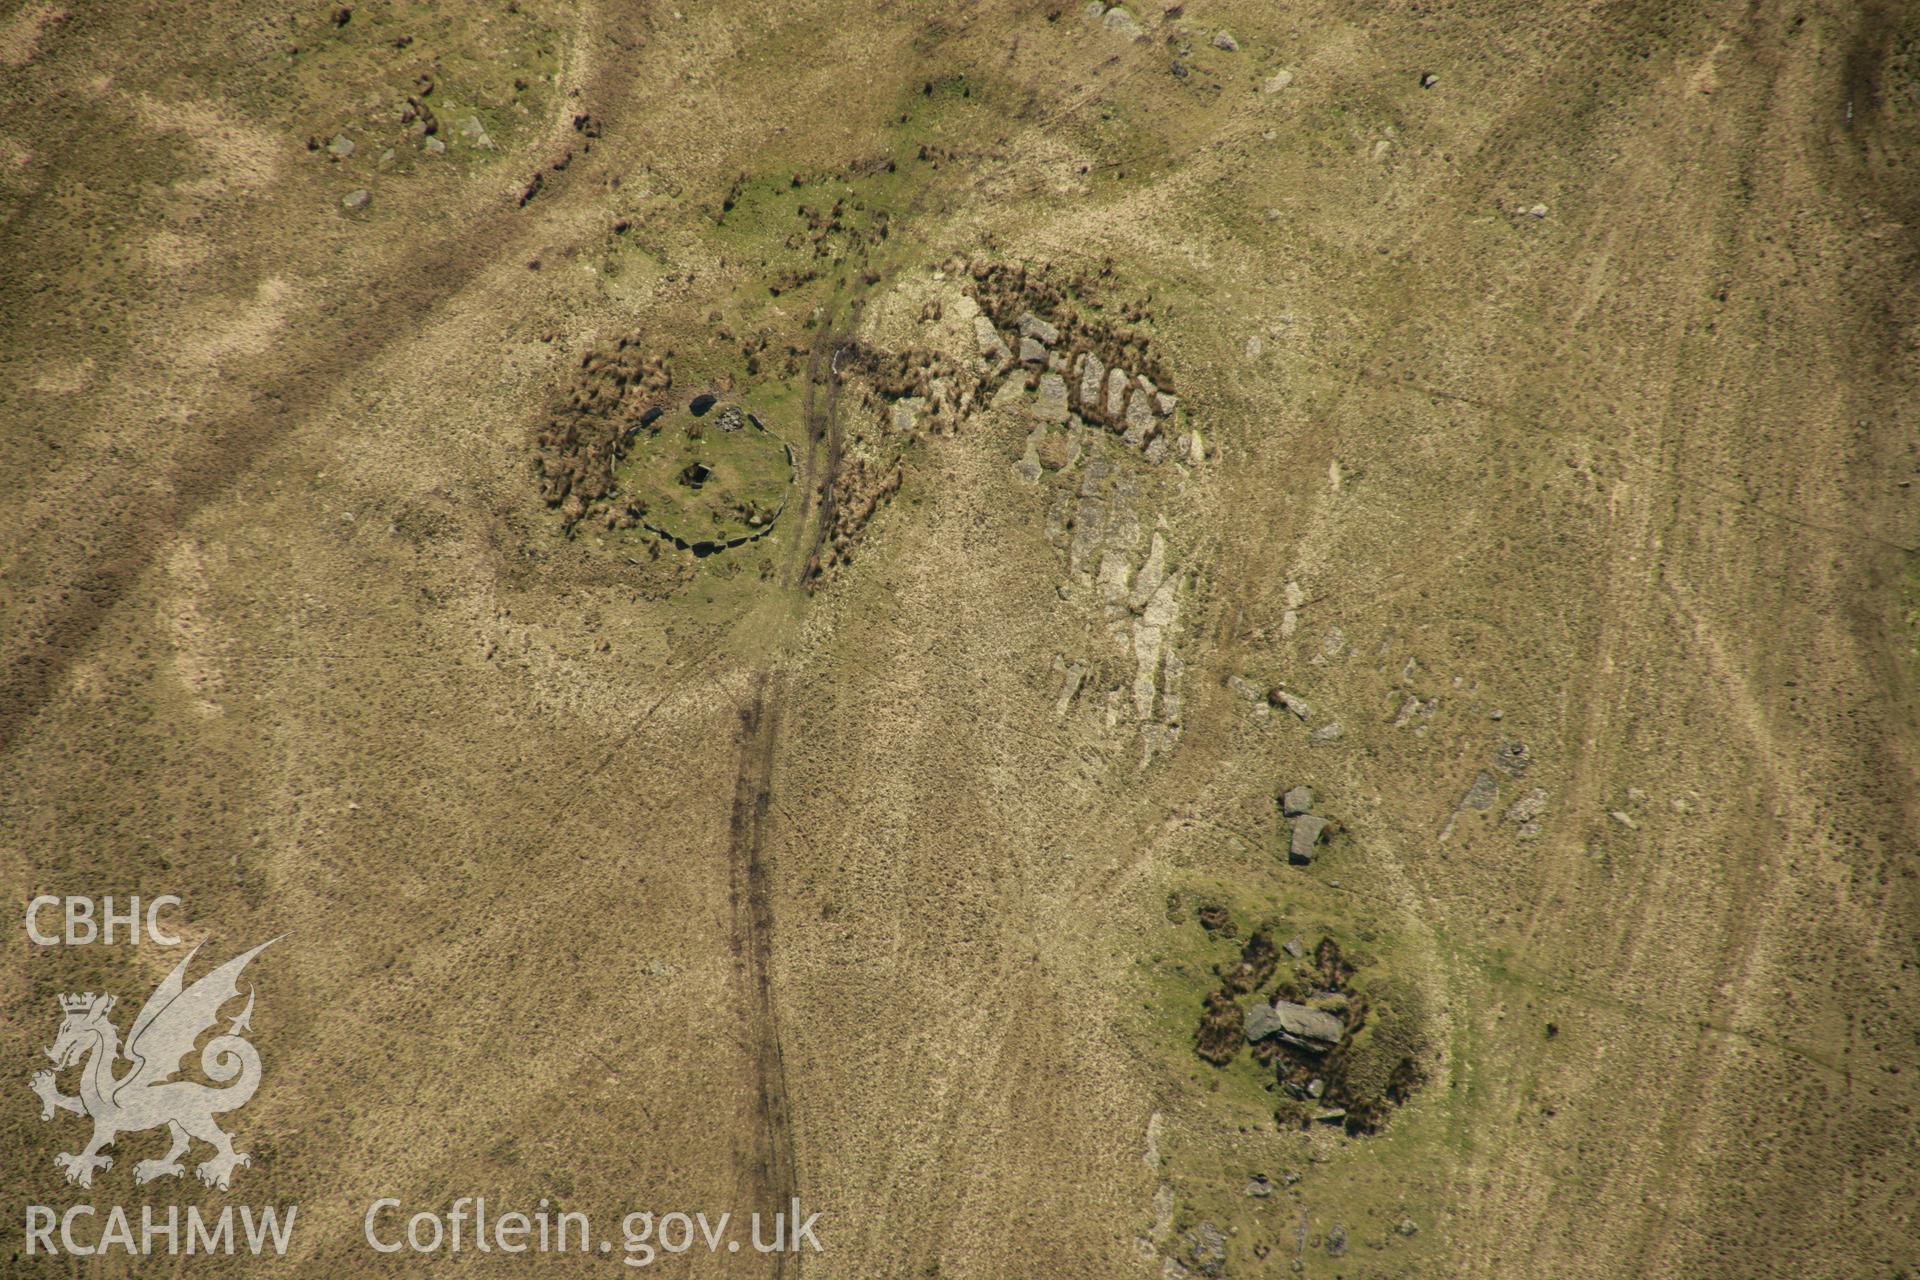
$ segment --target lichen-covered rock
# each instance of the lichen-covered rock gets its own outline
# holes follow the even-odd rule
[[[985,315],[977,315],[974,322],[977,340],[982,357],[996,364],[1012,360],[1012,353],[1005,342],[992,323]]]
[[[1070,415],[1067,386],[1063,377],[1057,373],[1047,372],[1040,377],[1037,397],[1032,409],[1033,416],[1043,421],[1064,423]]]
[[[1030,312],[1025,312],[1019,319],[1019,329],[1023,336],[1033,338],[1048,347],[1059,340],[1059,331],[1055,326],[1041,319]]]
[[[1100,410],[1103,384],[1106,376],[1105,366],[1097,355],[1089,352],[1083,357],[1079,387],[1079,403],[1083,413],[1098,417]]]
[[[1125,442],[1136,447],[1141,446],[1156,429],[1156,419],[1148,405],[1148,394],[1136,390],[1129,399],[1125,414]]]

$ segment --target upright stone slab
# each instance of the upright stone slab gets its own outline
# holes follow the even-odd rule
[[[1098,356],[1088,351],[1083,358],[1081,377],[1079,387],[1079,404],[1083,414],[1100,417],[1100,404],[1106,372],[1105,368]]]
[[[1125,442],[1136,447],[1142,446],[1155,428],[1155,417],[1148,405],[1148,394],[1136,389],[1129,399],[1125,415]]]
[[[1070,414],[1066,382],[1059,373],[1047,372],[1040,377],[1037,398],[1032,409],[1033,417],[1048,422],[1065,422]]]
[[[1117,367],[1108,371],[1106,382],[1106,392],[1104,410],[1107,418],[1116,423],[1122,420],[1124,412],[1124,403],[1129,380],[1127,372]]]

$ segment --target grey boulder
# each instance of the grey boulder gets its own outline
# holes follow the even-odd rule
[[[1301,865],[1310,864],[1313,860],[1319,844],[1324,840],[1328,824],[1324,818],[1310,814],[1303,814],[1293,819],[1289,845],[1289,861]]]
[[[1283,1001],[1270,1005],[1257,1002],[1247,1010],[1245,1034],[1250,1043],[1278,1035],[1285,1042],[1317,1052],[1323,1052],[1339,1043],[1345,1028],[1341,1020],[1333,1015],[1304,1005]]]

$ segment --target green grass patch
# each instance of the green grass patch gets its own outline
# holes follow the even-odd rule
[[[737,403],[721,400],[697,415],[685,406],[664,415],[639,436],[616,475],[621,492],[645,502],[647,523],[689,543],[731,541],[764,533],[782,513],[792,488],[795,471],[787,443],[763,425],[757,414]]]

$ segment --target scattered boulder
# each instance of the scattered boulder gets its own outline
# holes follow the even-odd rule
[[[1262,85],[1262,92],[1269,94],[1280,93],[1292,84],[1294,77],[1290,70],[1282,69],[1274,72]]]
[[[1418,1225],[1409,1217],[1403,1217],[1393,1228],[1396,1234],[1406,1238],[1410,1238],[1418,1234]]]
[[[1284,690],[1276,689],[1267,696],[1272,704],[1293,714],[1303,722],[1311,717],[1311,708],[1304,700],[1293,694]]]
[[[1309,814],[1314,806],[1315,796],[1311,787],[1303,785],[1289,789],[1282,797],[1281,805],[1284,816],[1293,817]]]
[[[1431,89],[1439,82],[1439,78],[1437,74],[1431,72],[1423,73],[1420,79],[1420,87],[1423,89]]]
[[[445,142],[438,137],[428,136],[423,143],[423,150],[429,154],[437,155],[444,154],[447,149]]]
[[[1022,337],[1020,341],[1020,350],[1019,359],[1022,364],[1037,365],[1044,365],[1047,360],[1048,352],[1045,346],[1032,337]]]
[[[342,207],[349,211],[360,211],[365,209],[370,205],[371,199],[370,193],[367,189],[361,188],[348,193],[342,200]]]
[[[1306,954],[1303,939],[1297,935],[1284,943],[1283,948],[1287,954],[1296,960],[1301,958]]]
[[[1255,1173],[1249,1180],[1244,1189],[1244,1194],[1251,1198],[1268,1198],[1273,1192],[1274,1188],[1272,1183],[1264,1173]]]
[[[1310,745],[1324,745],[1337,742],[1342,738],[1344,731],[1340,722],[1334,720],[1314,731],[1310,736]]]
[[[492,150],[494,145],[484,126],[477,116],[469,116],[460,127],[461,133],[471,145],[480,150]]]
[[[327,150],[330,155],[338,159],[345,159],[351,157],[356,149],[355,143],[343,134],[336,134],[328,145]]]
[[[1334,1224],[1329,1230],[1326,1242],[1326,1248],[1329,1255],[1336,1258],[1343,1256],[1347,1248],[1347,1232],[1342,1224]]]
[[[1239,697],[1248,701],[1260,701],[1265,699],[1266,693],[1257,685],[1237,674],[1228,676],[1226,683],[1229,690]]]
[[[1293,820],[1289,844],[1289,861],[1297,865],[1310,865],[1316,854],[1318,846],[1325,838],[1328,824],[1325,819],[1313,814],[1303,814]]]
[[[1239,46],[1237,41],[1230,32],[1222,30],[1214,35],[1210,43],[1216,48],[1228,52],[1239,52]]]
[[[1117,6],[1105,13],[1103,23],[1105,29],[1128,39],[1133,39],[1141,33],[1138,24],[1130,13],[1122,7]]]
[[[1117,421],[1123,417],[1125,399],[1129,380],[1126,371],[1118,368],[1108,370],[1105,393],[1105,413],[1111,419]]]

